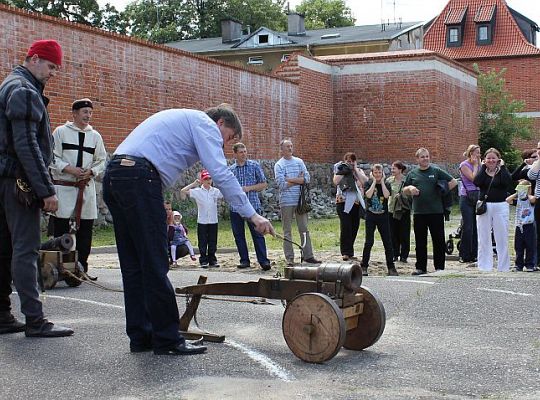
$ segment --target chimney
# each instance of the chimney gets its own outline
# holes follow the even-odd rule
[[[305,30],[304,21],[304,15],[293,12],[288,14],[288,35],[293,36],[301,36],[306,34]]]
[[[239,41],[242,37],[242,23],[238,21],[231,18],[221,20],[222,43],[229,43]]]

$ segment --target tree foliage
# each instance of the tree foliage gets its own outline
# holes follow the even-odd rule
[[[7,0],[11,5],[27,10],[65,19],[70,21],[93,26],[100,26],[101,20],[101,15],[99,6],[96,0],[70,0],[66,1],[60,0]]]
[[[498,149],[506,163],[513,167],[521,162],[520,151],[514,148],[513,143],[515,139],[530,139],[532,135],[532,118],[518,116],[516,113],[522,112],[525,108],[525,101],[515,100],[505,87],[505,81],[504,77],[506,69],[481,72],[477,64],[473,67],[478,74],[478,85],[480,90],[479,145],[484,151],[492,147]]]
[[[353,26],[355,22],[355,20],[352,16],[351,8],[347,7],[344,0],[304,0],[296,8],[297,12],[305,16],[305,26],[307,30],[340,27]]]

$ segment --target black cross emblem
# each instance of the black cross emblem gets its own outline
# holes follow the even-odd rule
[[[69,143],[62,143],[63,150],[77,150],[78,152],[77,158],[76,167],[82,167],[83,157],[83,151],[91,154],[95,154],[95,148],[89,147],[84,147],[85,132],[78,131],[79,144],[77,145]]]

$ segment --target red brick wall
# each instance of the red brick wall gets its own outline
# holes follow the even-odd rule
[[[462,153],[469,144],[477,142],[477,97],[475,87],[465,84],[436,70],[376,73],[339,76],[335,78],[334,115],[334,128],[336,136],[336,152],[341,155],[348,151],[354,151],[360,159],[368,161],[391,162],[397,159],[413,162],[415,151],[420,147],[428,148],[435,162],[456,162],[462,160]]]
[[[506,68],[506,72],[504,76],[506,81],[506,88],[512,95],[516,99],[522,100],[526,102],[525,111],[530,112],[540,112],[540,79],[538,79],[538,74],[540,70],[540,57],[536,56],[524,57],[502,58],[472,61],[463,62],[463,64],[471,66],[476,62],[481,70],[485,72],[492,70],[500,71],[501,69]],[[536,148],[537,143],[540,139],[540,118],[534,118],[534,127],[533,138],[528,141],[517,141],[516,146],[525,149],[529,147]]]
[[[278,144],[281,139],[298,131],[298,84],[264,74],[249,72],[243,68],[235,67],[161,46],[157,46],[56,19],[0,6],[0,76],[6,76],[12,68],[23,61],[28,47],[33,40],[45,38],[56,39],[61,43],[64,51],[63,70],[46,86],[46,94],[52,100],[49,107],[53,128],[71,118],[70,107],[73,100],[83,97],[91,97],[95,105],[92,125],[103,135],[108,151],[112,151],[134,127],[150,115],[165,108],[190,108],[203,109],[222,102],[232,103],[242,119],[247,133],[245,141],[253,158],[265,158],[270,159],[278,157]]]

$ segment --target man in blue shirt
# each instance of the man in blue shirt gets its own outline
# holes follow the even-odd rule
[[[262,169],[259,163],[247,158],[247,149],[245,145],[239,142],[232,146],[236,162],[231,165],[230,169],[237,179],[243,190],[246,194],[251,204],[258,214],[262,214],[261,204],[258,193],[267,187],[266,178]],[[236,244],[240,257],[240,263],[237,268],[250,268],[250,260],[245,235],[245,227],[244,220],[233,205],[230,205],[230,213],[231,225]],[[246,221],[250,230],[254,245],[258,261],[262,269],[266,271],[271,268],[270,262],[267,257],[267,250],[264,236],[257,232],[252,222]]]
[[[153,351],[159,355],[203,354],[207,347],[188,344],[179,332],[179,313],[173,288],[167,276],[168,265],[166,214],[162,192],[163,188],[171,187],[184,171],[199,160],[207,169],[226,200],[237,208],[240,215],[250,220],[261,234],[275,233],[270,221],[255,212],[238,182],[227,166],[223,150],[223,144],[242,138],[242,127],[237,115],[226,103],[202,112],[188,109],[172,109],[159,112],[149,117],[131,132],[116,150],[107,168],[103,183],[103,197],[113,217],[116,240],[124,288],[126,323],[126,331],[130,339],[131,352]]]

